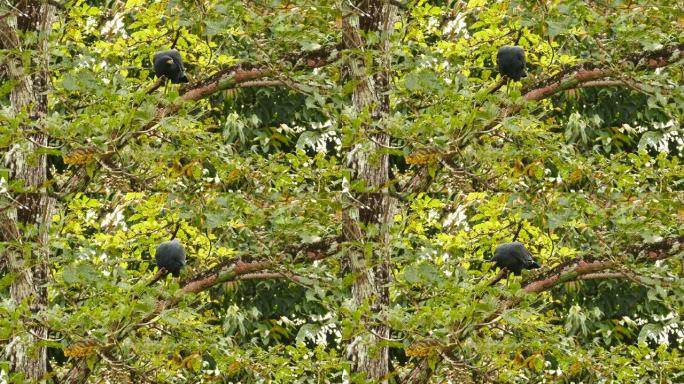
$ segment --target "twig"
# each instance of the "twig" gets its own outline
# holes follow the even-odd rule
[[[64,339],[64,337],[57,339],[52,339],[45,337],[43,337],[35,333],[31,328],[27,328],[26,331],[35,337],[41,340],[49,342],[58,342]]]
[[[371,328],[373,327],[369,327],[368,330],[371,333],[380,339],[391,342],[398,342],[403,340],[406,338],[394,339],[385,337],[378,334]]]
[[[256,80],[254,81],[248,81],[237,85],[237,88],[243,88],[264,87],[287,86],[286,82],[279,80]]]

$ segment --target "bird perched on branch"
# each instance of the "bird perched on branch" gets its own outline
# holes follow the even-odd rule
[[[155,258],[159,269],[163,268],[175,277],[179,276],[180,271],[185,264],[185,253],[183,248],[178,239],[172,239],[174,240],[162,242],[156,249],[156,254]]]
[[[181,244],[178,239],[172,239],[174,240],[162,242],[157,248],[155,257],[158,269],[158,271],[154,277],[146,284],[150,286],[166,276],[170,273],[175,277],[180,276],[180,271],[185,264],[185,252]]]
[[[530,252],[526,249],[522,243],[518,242],[500,244],[496,249],[493,258],[488,261],[496,262],[496,267],[509,270],[511,272],[516,275],[520,275],[523,268],[524,269],[535,269],[541,267],[533,258]]]
[[[155,53],[153,60],[154,69],[158,78],[163,76],[169,79],[174,84],[190,82],[185,71],[180,53],[176,50],[162,51]]]
[[[525,77],[525,51],[519,46],[504,46],[499,49],[497,56],[497,64],[500,73],[518,82],[522,77]]]
[[[535,269],[541,267],[532,257],[531,253],[526,249],[522,243],[519,242],[503,243],[497,247],[493,258],[488,261],[497,263],[494,265],[502,270],[487,284],[491,286],[509,275],[511,272],[515,275],[520,275],[523,268],[524,269]]]

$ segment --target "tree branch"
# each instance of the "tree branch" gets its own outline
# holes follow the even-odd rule
[[[593,81],[589,81],[584,83],[578,84],[577,88],[589,88],[602,87],[625,86],[629,86],[625,80],[597,80]]]
[[[238,280],[244,281],[247,280],[258,280],[279,279],[288,279],[296,281],[300,279],[298,276],[285,273],[286,272],[262,272],[258,273],[245,274],[238,277]]]
[[[623,272],[600,272],[598,273],[594,273],[578,276],[577,280],[602,280],[615,279],[619,279],[630,278],[627,274]]]
[[[627,56],[616,66],[609,63],[593,64],[587,63],[568,69],[533,86],[531,90],[523,89],[525,101],[538,101],[549,97],[561,91],[576,88],[582,84],[591,82],[614,75],[617,67],[633,66],[637,69],[657,69],[678,62],[684,55],[684,43],[666,47],[662,49],[641,54]],[[506,117],[521,110],[521,106],[515,106],[505,110],[492,122],[485,127],[484,131],[491,129]]]
[[[559,284],[579,279],[585,275],[591,275],[617,266],[619,261],[631,255],[637,255],[637,261],[643,262],[648,261],[652,262],[669,257],[673,254],[684,250],[684,235],[670,238],[656,243],[641,245],[637,247],[630,247],[623,252],[621,257],[616,260],[595,259],[590,255],[572,260],[543,273],[534,279],[523,283],[523,288],[526,293],[537,293],[551,288]]]
[[[222,70],[207,78],[199,81],[186,88],[181,89],[182,95],[169,106],[159,108],[155,116],[138,130],[131,134],[124,134],[113,138],[109,143],[107,152],[97,155],[98,159],[105,161],[113,157],[132,140],[143,134],[148,134],[155,129],[158,123],[165,117],[176,113],[185,103],[197,101],[224,90],[238,87],[259,86],[255,80],[274,74],[267,64],[246,69],[250,65],[242,64],[237,66]],[[305,68],[314,69],[328,64],[336,59],[338,45],[324,47],[318,50],[297,55],[288,55],[280,61],[290,64],[294,70]],[[66,193],[71,193],[85,190],[91,178],[86,171],[86,164],[79,166],[65,183],[60,186],[59,190]],[[160,78],[151,87],[141,92],[150,92],[161,84]],[[267,86],[277,85],[274,83]]]
[[[264,87],[268,87],[287,86],[286,82],[279,80],[256,80],[254,81],[249,81],[238,85],[237,87],[242,88],[251,88]]]
[[[529,88],[523,88],[523,98],[526,102],[537,101],[550,97],[559,92],[580,87],[584,84],[590,84],[598,87],[600,80],[617,74],[615,68],[633,66],[637,69],[655,69],[663,67],[679,62],[684,56],[684,44],[676,44],[654,51],[629,55],[616,65],[607,62],[598,64],[586,63],[564,70],[535,84]],[[401,188],[401,192],[412,193],[427,190],[433,178],[427,171],[427,164],[417,168],[416,174]],[[520,111],[523,105],[512,105],[502,109],[496,117],[474,134],[473,138],[479,136],[492,133],[502,120]],[[458,144],[452,145],[442,152],[441,158],[447,160],[451,159],[458,153],[458,149],[467,146],[471,140],[462,140]],[[607,83],[603,86],[613,86],[613,83]]]
[[[121,329],[117,332],[109,335],[107,343],[97,350],[106,353],[117,345],[117,342],[125,338],[131,332],[149,325],[163,311],[174,306],[179,300],[182,295],[201,292],[219,284],[230,281],[281,277],[297,279],[297,276],[289,276],[285,273],[279,272],[271,274],[267,273],[257,273],[275,265],[273,260],[258,260],[246,262],[240,261],[230,261],[186,282],[181,282],[181,289],[168,300],[160,300],[153,311],[137,322]],[[294,257],[292,263],[301,262],[311,262],[323,259],[330,255],[329,250],[336,247],[341,237],[331,237],[316,243],[285,247],[285,251]],[[70,370],[60,381],[70,383],[78,383],[85,382],[96,362],[90,361],[90,368],[87,360],[88,356],[78,359]]]
[[[640,262],[652,262],[665,259],[684,250],[684,235],[680,235],[654,243],[634,245],[625,249],[617,260],[599,259],[591,255],[587,255],[571,260],[543,273],[532,280],[523,283],[523,291],[530,294],[542,292],[562,283],[589,277],[612,276],[607,273],[600,272],[616,266],[618,260],[627,258],[632,255],[636,255],[636,260]],[[454,342],[442,347],[442,351],[448,352],[458,346],[459,342],[478,329],[491,325],[505,310],[518,304],[522,298],[517,297],[500,302],[496,310],[485,318],[482,322],[470,328],[465,328],[469,332],[459,332],[454,337]],[[423,357],[416,364],[413,370],[409,372],[402,382],[426,383],[436,368],[429,365],[427,357]],[[621,278],[627,275],[620,273]]]

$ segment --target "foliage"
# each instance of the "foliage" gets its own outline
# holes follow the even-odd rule
[[[669,0],[623,2],[417,1],[402,7],[391,42],[392,66],[389,125],[393,180],[390,188],[400,201],[391,229],[392,275],[388,313],[377,313],[351,299],[353,276],[341,256],[349,245],[341,241],[323,250],[326,256],[312,262],[304,248],[341,238],[343,213],[366,186],[350,177],[348,154],[360,150],[375,126],[365,110],[357,114],[350,108],[353,86],[342,69],[349,52],[338,52],[331,62],[314,69],[290,59],[340,44],[342,17],[353,11],[347,3],[330,1],[200,2],[130,0],[125,2],[67,1],[54,26],[50,42],[51,80],[46,130],[51,142],[38,154],[49,154],[50,192],[59,198],[51,226],[49,302],[46,312],[32,313],[29,304],[8,301],[12,274],[1,277],[0,338],[5,344],[35,323],[47,325],[50,363],[59,376],[85,356],[92,371],[89,382],[270,382],[287,383],[366,382],[362,374],[352,372],[347,351],[350,341],[378,322],[391,325],[390,352],[398,375],[405,375],[424,357],[435,371],[431,382],[681,382],[684,345],[684,262],[681,248],[657,262],[647,262],[630,248],[684,235],[682,143],[684,107],[681,61],[652,71],[625,60],[633,55],[662,48],[684,39],[681,7]],[[197,101],[180,103],[185,88],[167,84],[150,94],[152,53],[173,46],[181,52],[195,83],[219,72],[265,68],[276,85],[242,84]],[[626,279],[571,281],[535,295],[524,294],[525,285],[549,269],[578,258],[613,260]],[[550,76],[578,65],[609,65],[628,86],[578,87],[534,103],[523,98]],[[515,239],[526,244],[545,269],[487,286],[494,273],[488,260],[497,244]],[[266,260],[272,276],[246,275],[195,294],[181,295],[179,287],[215,267]],[[150,287],[155,246],[176,233],[188,252],[188,267],[179,281],[170,277]],[[0,149],[20,151],[30,138],[18,127],[30,117],[9,109],[12,83],[0,72]],[[516,42],[527,50],[530,77],[488,93],[497,80],[494,57],[499,46]],[[25,187],[0,168],[0,209]],[[413,192],[399,188],[424,168],[433,179],[427,191]],[[81,168],[92,178],[84,192],[58,190]],[[8,372],[8,361],[1,361],[2,381],[22,381]],[[160,302],[176,299],[177,303],[148,318]],[[161,109],[181,106],[148,127]],[[521,108],[488,129],[503,111]],[[120,335],[115,346],[101,353],[113,335]],[[377,243],[361,244],[369,255]],[[377,52],[362,52],[369,62]]]

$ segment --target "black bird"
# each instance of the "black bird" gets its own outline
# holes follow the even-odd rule
[[[164,76],[167,78],[174,84],[181,83],[187,83],[188,79],[185,71],[180,53],[176,50],[169,50],[155,53],[153,61],[155,72],[158,78]]]
[[[493,258],[488,261],[496,262],[496,266],[502,269],[507,269],[514,274],[519,275],[521,274],[522,269],[535,269],[541,267],[532,257],[531,253],[526,249],[522,243],[519,242],[503,243],[497,247]]]
[[[516,81],[525,76],[525,51],[519,46],[504,46],[499,49],[497,56],[497,64],[500,73]]]
[[[178,277],[181,269],[185,264],[185,253],[183,248],[178,239],[174,239],[174,240],[162,242],[157,248],[155,258],[159,269],[163,268],[170,272],[174,277]]]

